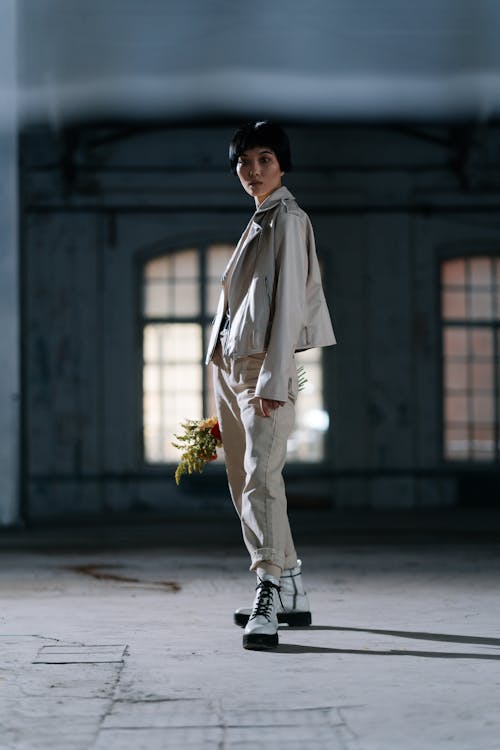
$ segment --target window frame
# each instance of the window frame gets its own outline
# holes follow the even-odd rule
[[[137,376],[137,396],[136,403],[137,415],[136,420],[138,439],[139,462],[143,469],[150,471],[161,471],[165,467],[172,467],[176,462],[152,462],[146,460],[144,438],[143,394],[144,390],[143,372],[144,364],[143,338],[145,326],[151,323],[158,324],[192,323],[201,326],[202,342],[202,352],[200,357],[202,398],[202,411],[206,414],[207,404],[206,398],[208,379],[207,368],[203,366],[203,356],[206,344],[204,336],[206,327],[210,325],[213,318],[210,314],[205,314],[207,298],[206,272],[207,268],[207,252],[210,247],[217,244],[226,245],[234,247],[235,243],[219,237],[215,238],[207,238],[205,234],[202,239],[197,239],[192,236],[179,238],[175,243],[160,243],[152,248],[138,253],[136,259],[136,284],[137,354],[136,358]],[[144,269],[150,261],[191,249],[196,249],[198,254],[199,292],[199,314],[195,316],[145,316],[144,311]]]
[[[440,462],[447,468],[453,467],[488,473],[497,471],[500,464],[500,346],[498,342],[500,335],[500,318],[491,320],[467,318],[467,310],[465,319],[457,319],[455,326],[469,328],[483,326],[493,332],[493,394],[495,415],[494,428],[494,456],[492,460],[475,459],[471,457],[454,459],[446,455],[445,444],[445,437],[446,419],[445,415],[444,346],[444,332],[446,327],[453,327],[454,323],[444,318],[442,303],[442,267],[445,262],[451,260],[465,260],[481,257],[500,258],[500,243],[494,241],[481,239],[475,242],[470,240],[465,241],[446,243],[438,247],[436,257],[436,307],[438,314],[438,377],[437,382],[439,410],[439,428]]]

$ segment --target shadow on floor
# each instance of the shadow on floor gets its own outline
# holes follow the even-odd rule
[[[465,652],[419,651],[403,649],[374,650],[366,649],[349,649],[322,647],[287,643],[281,644],[275,653],[325,653],[394,656],[411,656],[423,658],[467,659],[500,660],[500,654],[469,653]],[[280,631],[306,632],[317,631],[357,632],[420,640],[500,647],[500,638],[493,638],[473,636],[466,636],[419,632],[333,626],[313,625],[302,628],[295,628],[281,627]]]

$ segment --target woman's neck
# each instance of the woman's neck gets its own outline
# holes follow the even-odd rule
[[[257,196],[255,196],[255,200],[256,208],[259,208],[266,199],[273,193],[273,192],[283,186],[280,184],[274,188],[270,191],[263,195]]]

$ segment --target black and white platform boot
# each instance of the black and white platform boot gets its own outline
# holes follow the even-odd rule
[[[312,620],[309,601],[305,591],[301,573],[302,565],[301,560],[297,560],[297,564],[294,568],[284,569],[279,580],[280,590],[280,604],[277,614],[278,624],[287,624],[291,627],[302,627],[311,625]],[[245,627],[249,619],[252,610],[248,608],[240,608],[234,612],[234,620],[235,624],[241,627]]]
[[[258,583],[253,607],[247,621],[243,637],[243,648],[251,650],[266,650],[276,648],[278,644],[278,624],[277,613],[280,603],[279,594],[280,588],[278,579],[266,574]]]

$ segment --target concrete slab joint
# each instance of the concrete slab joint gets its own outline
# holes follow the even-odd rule
[[[111,663],[122,663],[124,660],[127,646],[122,644],[103,645],[99,644],[83,645],[45,645],[41,647],[33,664],[65,664],[84,663],[88,664]]]

